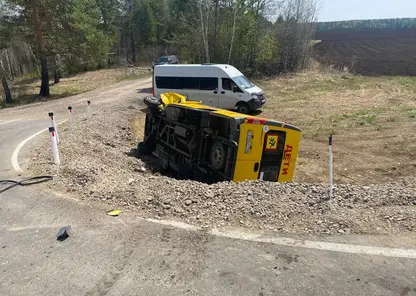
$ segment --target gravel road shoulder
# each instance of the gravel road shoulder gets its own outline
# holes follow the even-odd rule
[[[324,184],[271,183],[255,181],[239,183],[225,182],[210,185],[187,180],[179,180],[164,176],[157,172],[157,165],[142,160],[134,156],[138,140],[133,137],[132,129],[140,127],[145,115],[139,110],[143,108],[142,99],[147,94],[141,94],[132,99],[101,106],[95,110],[96,114],[91,118],[76,118],[76,123],[72,128],[65,124],[60,130],[60,154],[62,163],[58,171],[51,163],[51,157],[48,135],[42,135],[38,146],[30,154],[31,161],[28,174],[32,175],[50,173],[58,175],[54,181],[45,185],[79,199],[103,203],[134,211],[142,217],[177,220],[209,228],[233,226],[274,230],[282,233],[299,234],[390,234],[416,231],[416,179],[412,177],[387,184],[362,186],[347,184],[338,184],[335,190],[335,198],[326,201],[328,187]]]

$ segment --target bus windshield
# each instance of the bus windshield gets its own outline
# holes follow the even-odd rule
[[[254,84],[251,83],[249,79],[242,75],[240,76],[234,77],[233,80],[237,85],[239,87],[243,89],[246,89],[254,87]]]

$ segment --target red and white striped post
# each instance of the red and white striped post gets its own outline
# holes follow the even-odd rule
[[[332,142],[332,135],[330,135],[329,140],[329,170],[330,188],[330,198],[334,197],[333,196],[333,159]]]
[[[73,123],[72,116],[72,107],[70,106],[68,107],[68,111],[69,123],[72,128]]]
[[[53,158],[55,165],[59,165],[60,163],[59,153],[58,149],[57,140],[57,134],[54,128],[55,127],[49,127],[50,136],[51,142],[51,146],[52,150]]]
[[[50,121],[50,127],[54,127],[54,129],[56,136],[56,140],[58,144],[59,142],[59,136],[58,131],[55,120],[54,114],[55,113],[51,112],[47,115],[49,115]]]
[[[91,105],[91,101],[87,101],[87,113],[88,117],[91,117],[92,116]]]

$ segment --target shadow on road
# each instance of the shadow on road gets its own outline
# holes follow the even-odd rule
[[[152,89],[150,86],[149,88],[145,88],[139,89],[138,88],[137,93],[146,94],[152,94]]]
[[[261,110],[258,110],[250,112],[250,115],[257,116],[261,115],[263,111]]]

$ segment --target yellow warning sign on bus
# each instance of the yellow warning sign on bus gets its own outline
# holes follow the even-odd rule
[[[265,150],[277,150],[278,146],[278,135],[267,135],[266,140],[266,146]]]

